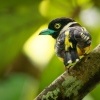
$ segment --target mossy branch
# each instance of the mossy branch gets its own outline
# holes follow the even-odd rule
[[[100,79],[100,45],[98,45],[91,53],[87,55],[82,59],[81,60],[81,61],[71,68],[69,71],[67,70],[52,83],[39,94],[35,99],[36,100],[80,100],[86,95],[99,83]]]

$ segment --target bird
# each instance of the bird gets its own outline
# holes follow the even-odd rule
[[[50,23],[49,21],[48,28],[40,32],[39,35],[50,35],[56,40],[54,48],[55,48],[56,55],[61,59],[65,67],[67,67],[67,68],[80,61],[81,57],[89,53],[90,52],[91,44],[92,39],[90,34],[86,29],[86,28],[82,26],[77,22],[74,19],[65,17],[59,17],[61,18],[57,18],[53,19]]]

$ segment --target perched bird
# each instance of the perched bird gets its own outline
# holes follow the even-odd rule
[[[44,30],[40,32],[40,35],[51,35],[55,40],[56,38],[55,49],[56,53],[59,58],[61,58],[65,66],[67,66],[67,67],[72,64],[79,61],[81,56],[85,55],[86,54],[90,51],[91,40],[91,36],[87,30],[74,20],[72,18],[60,17],[62,18],[57,18],[51,21],[48,26],[48,29]]]

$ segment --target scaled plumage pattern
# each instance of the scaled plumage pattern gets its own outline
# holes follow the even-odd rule
[[[87,30],[74,20],[70,18],[67,18],[63,17],[61,18],[57,18],[51,21],[48,26],[48,29],[45,30],[40,33],[40,35],[51,35],[55,40],[56,38],[55,49],[56,53],[59,58],[61,58],[65,66],[67,66],[67,67],[75,62],[78,62],[80,60],[80,56],[81,56],[88,53],[90,49],[91,41],[91,36]]]

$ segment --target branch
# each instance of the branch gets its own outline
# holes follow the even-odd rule
[[[100,43],[91,53],[87,55],[78,63],[69,70],[69,71],[67,70],[52,83],[38,95],[35,99],[36,100],[80,100],[86,95],[99,83],[100,79]]]

